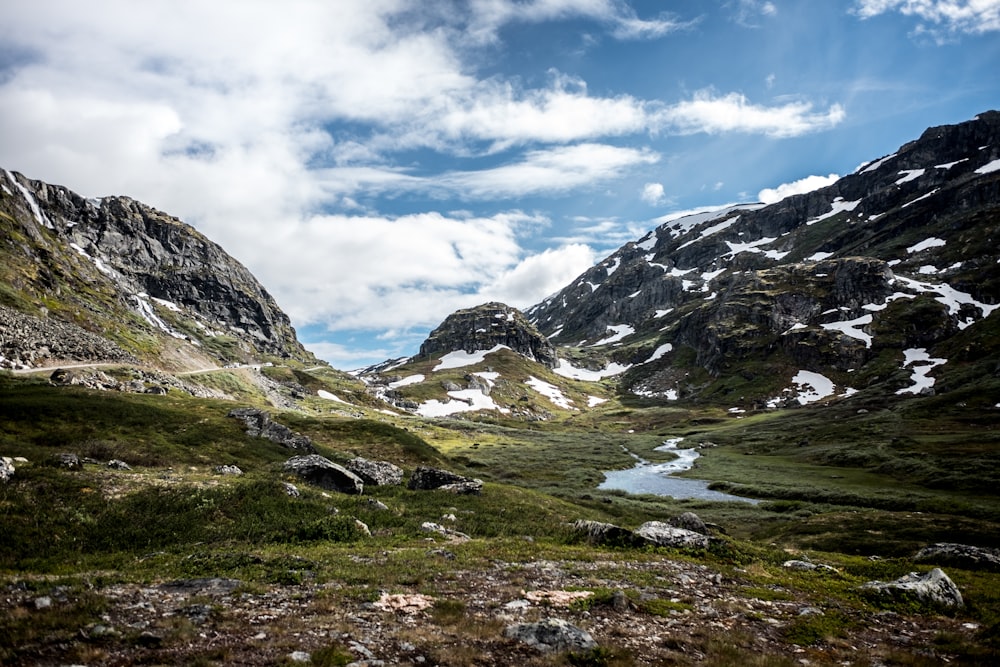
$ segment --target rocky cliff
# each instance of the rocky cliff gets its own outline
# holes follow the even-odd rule
[[[183,222],[125,196],[88,200],[62,187],[50,185],[4,170],[0,175],[0,253],[4,265],[0,272],[0,303],[27,314],[68,323],[105,338],[145,360],[156,360],[168,348],[187,344],[198,357],[223,361],[247,361],[264,357],[313,359],[298,341],[289,319],[251,273],[220,247]]]

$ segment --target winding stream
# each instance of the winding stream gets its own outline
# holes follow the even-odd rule
[[[703,500],[726,501],[737,501],[758,504],[760,500],[738,496],[708,489],[709,482],[704,480],[677,478],[675,474],[689,469],[700,455],[694,448],[680,449],[676,447],[683,438],[676,438],[665,441],[656,451],[673,451],[678,457],[668,462],[654,464],[625,449],[637,462],[633,468],[624,470],[604,471],[605,479],[597,488],[604,490],[620,490],[634,494],[649,494],[673,497],[677,499],[691,498]]]

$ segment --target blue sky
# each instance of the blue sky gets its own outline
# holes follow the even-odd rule
[[[182,218],[216,241],[253,271],[291,317],[307,347],[342,369],[414,353],[427,333],[452,311],[494,299],[526,309],[629,240],[637,239],[668,215],[701,207],[778,198],[828,182],[916,137],[928,126],[960,122],[1000,105],[1000,0],[711,0],[667,2],[614,0],[363,0],[264,2],[9,0],[0,29],[0,166],[95,197],[123,193]]]

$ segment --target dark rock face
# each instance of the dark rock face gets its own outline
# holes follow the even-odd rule
[[[284,465],[284,471],[296,474],[308,483],[323,488],[353,495],[363,494],[364,484],[363,480],[353,473],[344,468],[317,454],[310,455],[291,457]]]
[[[268,439],[290,449],[314,453],[315,449],[310,439],[306,436],[293,432],[286,427],[271,420],[269,414],[262,410],[254,408],[238,408],[230,411],[227,416],[241,420],[245,424],[248,436]]]
[[[427,358],[437,354],[463,350],[469,353],[491,349],[500,344],[530,359],[551,367],[556,365],[555,350],[545,337],[516,309],[501,303],[488,303],[474,308],[460,310],[448,316],[442,324],[431,333],[421,346],[418,358]]]
[[[446,470],[420,466],[416,468],[411,475],[407,487],[412,490],[443,490],[450,491],[459,495],[480,495],[483,485],[482,480],[468,478]]]

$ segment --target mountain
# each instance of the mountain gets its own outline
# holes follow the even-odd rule
[[[977,402],[990,409],[997,403],[995,381],[1000,358],[1000,220],[1000,112],[989,111],[966,123],[932,128],[892,154],[867,163],[827,187],[772,203],[738,205],[670,220],[611,254],[557,293],[525,311],[532,332],[543,333],[545,355],[522,347],[520,365],[507,380],[535,389],[529,395],[546,403],[547,414],[601,403],[612,377],[623,400],[708,402],[739,413],[861,394],[866,398],[907,397],[983,385]],[[493,363],[494,345],[503,345],[505,355],[519,348],[485,332],[503,310],[502,304],[489,304],[450,316],[423,345],[419,356],[390,365],[399,384],[392,388],[410,409],[431,399],[460,412],[477,409],[511,410],[526,399],[512,394],[510,403],[476,403],[463,394],[482,385],[472,372],[445,393],[439,374],[425,361],[461,351],[471,371]],[[469,407],[453,402],[464,395]]]
[[[997,351],[968,347],[978,331],[996,331],[1000,283],[1000,113],[991,110],[966,123],[932,128],[894,153],[868,163],[829,186],[768,205],[749,204],[667,221],[635,242],[630,242],[525,314],[559,347],[561,356],[597,357],[590,364],[614,362],[629,367],[621,386],[626,393],[662,399],[712,399],[742,401],[741,407],[846,393],[882,382],[888,392],[933,392],[930,369],[946,364],[943,349],[950,344],[966,362]]]
[[[288,317],[249,271],[217,245],[181,221],[125,196],[88,200],[71,191],[4,170],[0,174],[0,307],[6,333],[4,348],[0,352],[8,366],[36,366],[48,360],[139,360],[178,370],[218,363],[243,363],[274,358],[317,362],[298,340]]]

